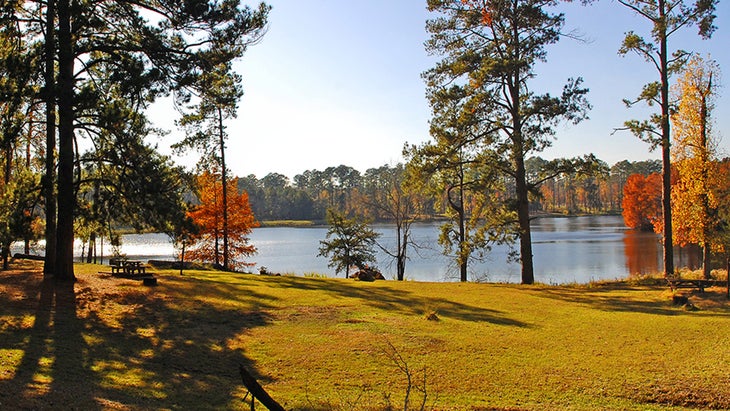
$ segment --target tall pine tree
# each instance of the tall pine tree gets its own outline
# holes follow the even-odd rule
[[[508,204],[517,217],[517,232],[520,244],[521,280],[523,284],[533,284],[534,274],[529,208],[529,194],[535,187],[528,179],[525,164],[527,158],[549,146],[555,133],[554,126],[564,120],[578,122],[585,118],[589,105],[585,98],[588,90],[581,87],[582,79],[569,79],[560,96],[537,94],[531,88],[535,65],[546,60],[546,47],[558,41],[564,21],[563,14],[553,14],[549,10],[560,2],[556,0],[466,0],[458,2],[447,0],[428,0],[428,8],[438,16],[428,22],[427,29],[432,35],[426,46],[429,51],[445,57],[434,67],[425,74],[436,123],[443,114],[453,118],[453,113],[440,111],[442,107],[450,107],[443,101],[457,99],[458,121],[469,125],[458,129],[467,130],[469,134],[463,137],[472,140],[480,146],[487,161],[483,164],[511,180],[514,190],[514,200]]]

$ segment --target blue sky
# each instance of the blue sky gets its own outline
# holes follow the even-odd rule
[[[425,87],[420,75],[437,61],[437,56],[427,56],[423,44],[428,37],[424,27],[429,15],[422,0],[268,0],[272,7],[268,32],[260,43],[251,47],[235,68],[243,76],[245,94],[239,106],[238,118],[228,122],[229,133],[228,154],[230,168],[238,176],[253,174],[260,178],[273,171],[292,177],[308,169],[318,169],[345,164],[364,172],[367,168],[402,162],[401,151],[404,143],[419,144],[428,140],[429,107],[425,99]],[[559,125],[555,144],[540,155],[545,158],[566,157],[593,153],[610,165],[623,159],[638,160],[658,158],[659,152],[649,152],[649,146],[627,132],[610,133],[627,119],[644,119],[648,109],[626,109],[621,99],[637,97],[643,84],[657,79],[657,73],[637,55],[618,56],[617,52],[625,31],[646,32],[647,22],[613,0],[602,0],[589,7],[572,4],[565,5],[566,29],[578,31],[586,41],[582,42],[566,38],[548,48],[548,61],[538,67],[533,91],[559,93],[568,77],[583,77],[593,106],[589,119],[578,125]],[[721,1],[717,11],[716,30],[711,40],[701,40],[694,29],[688,29],[672,40],[670,46],[712,55],[726,72],[730,71],[730,54],[728,50],[730,7],[728,1]],[[724,139],[720,149],[730,156],[730,94],[726,85],[721,90],[715,113],[715,133]]]

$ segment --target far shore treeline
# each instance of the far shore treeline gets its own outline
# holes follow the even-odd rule
[[[238,178],[238,189],[248,193],[251,208],[257,220],[265,222],[275,220],[309,220],[319,222],[325,222],[327,209],[341,210],[350,216],[363,216],[372,221],[389,221],[388,215],[378,212],[378,207],[373,207],[372,200],[374,192],[388,186],[394,175],[401,175],[405,179],[403,166],[399,164],[394,166],[386,165],[361,171],[345,165],[328,167],[323,170],[307,170],[291,178],[279,173],[270,173],[260,179],[254,174]],[[582,214],[620,214],[622,210],[623,188],[629,176],[633,174],[647,175],[661,172],[661,160],[631,161],[623,160],[611,166],[599,160],[599,165],[591,175],[578,175],[564,174],[549,179],[541,186],[540,191],[531,196],[530,208],[533,213]],[[448,205],[444,196],[423,194],[417,198],[417,214],[424,219],[437,218],[446,214]],[[532,157],[526,161],[527,173],[537,173],[547,161],[539,157]]]

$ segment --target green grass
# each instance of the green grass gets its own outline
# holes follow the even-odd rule
[[[522,409],[527,410],[575,409],[579,410],[730,409],[730,309],[722,288],[690,297],[696,312],[673,306],[666,286],[622,283],[556,287],[498,284],[401,282],[385,281],[370,283],[338,279],[241,275],[208,271],[157,271],[160,286],[148,289],[133,281],[99,276],[100,266],[79,264],[74,294],[34,286],[41,274],[34,268],[16,270],[15,274],[0,274],[0,283],[7,291],[0,296],[0,408],[18,401],[27,408],[63,408],[67,402],[81,409],[249,409],[241,401],[246,394],[237,375],[238,363],[245,364],[276,400],[288,409],[309,410],[402,409],[407,386],[406,375],[393,358],[401,358],[413,375],[411,403],[416,410],[422,395],[418,390],[426,379],[427,409],[450,410]],[[55,302],[74,297],[72,308]]]
[[[260,222],[262,227],[311,227],[323,224],[323,221],[305,220],[268,220]]]

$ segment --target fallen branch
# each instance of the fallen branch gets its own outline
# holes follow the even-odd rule
[[[255,398],[265,406],[269,411],[285,411],[285,409],[269,395],[250,373],[246,369],[243,364],[239,364],[239,372],[241,376],[243,384],[252,395]]]

